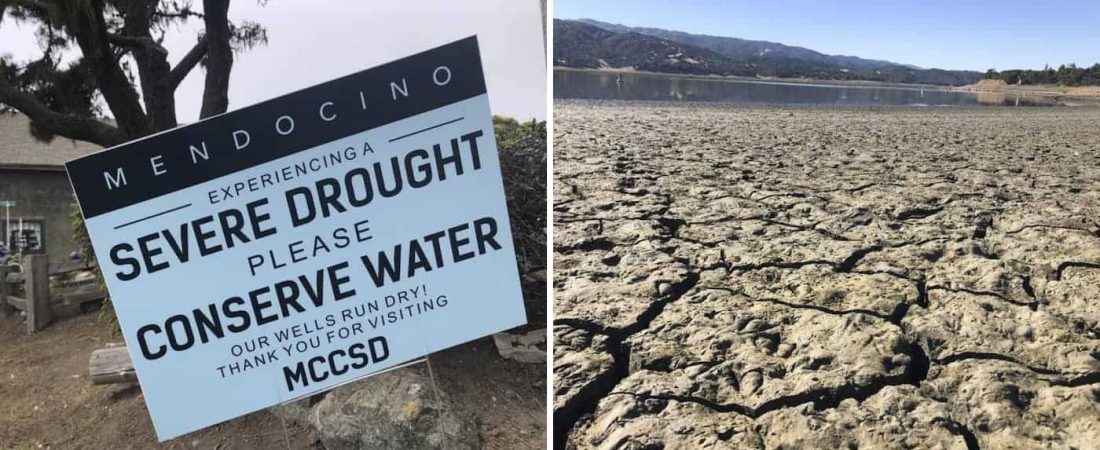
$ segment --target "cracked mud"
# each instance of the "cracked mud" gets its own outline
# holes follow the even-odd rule
[[[744,108],[566,101],[555,103],[555,267],[554,429],[557,448],[688,448],[1089,449],[1100,443],[1100,125],[1100,109],[842,109]]]

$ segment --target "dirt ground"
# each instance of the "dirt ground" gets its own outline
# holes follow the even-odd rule
[[[53,324],[38,334],[26,336],[22,317],[0,317],[0,448],[29,449],[97,448],[236,449],[318,448],[310,430],[287,422],[270,413],[261,411],[162,443],[158,443],[138,384],[92,385],[87,374],[90,352],[122,339],[110,335],[108,327],[97,320],[97,313],[93,312]],[[487,448],[502,449],[544,448],[545,439],[545,364],[518,364],[499,357],[489,337],[433,355],[432,363],[444,388],[476,415]]]
[[[1097,449],[1100,441],[1100,168],[1100,108],[932,108],[764,107],[721,104],[555,101],[554,264],[554,434],[557,448],[856,449]]]

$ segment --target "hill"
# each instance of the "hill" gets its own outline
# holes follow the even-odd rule
[[[554,21],[554,51],[555,65],[570,67],[624,67],[661,72],[794,78],[807,78],[829,80],[866,80],[899,83],[915,83],[949,85],[963,85],[975,83],[981,78],[981,73],[974,71],[952,71],[937,69],[926,69],[892,62],[840,55],[828,55],[809,49],[772,42],[747,40],[738,38],[697,34],[654,28],[630,27],[587,19]],[[678,49],[706,57],[706,68],[696,64],[683,64],[683,58],[670,58],[674,53],[657,51],[661,46]],[[646,69],[634,64],[645,61],[648,67],[661,67],[662,70]],[[605,65],[590,65],[593,60],[603,60]],[[706,71],[707,68],[721,68],[716,71]],[[589,65],[577,65],[581,60]]]
[[[630,32],[615,32],[577,21],[554,20],[554,59],[557,66],[581,68],[626,68],[644,71],[704,75],[730,75],[751,76],[755,73],[751,66],[738,63],[714,51],[661,38]]]

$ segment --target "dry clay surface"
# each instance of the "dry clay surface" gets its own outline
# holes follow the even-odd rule
[[[557,447],[612,449],[653,448],[1100,449],[1100,109],[801,109],[568,102],[555,105],[555,223],[554,422]]]

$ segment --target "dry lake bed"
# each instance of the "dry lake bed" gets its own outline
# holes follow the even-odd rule
[[[1020,448],[1096,448],[1100,443],[1100,108],[919,108],[833,109],[556,101],[554,115],[554,343],[554,433],[558,448]]]

